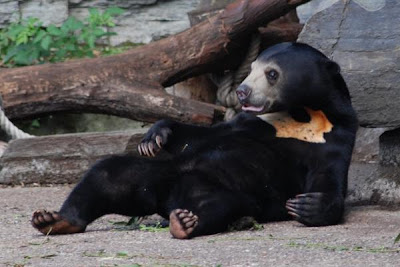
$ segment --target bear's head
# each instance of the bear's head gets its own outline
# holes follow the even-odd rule
[[[271,47],[260,54],[256,61],[252,63],[251,72],[236,90],[237,95],[243,110],[259,113],[267,113],[285,110],[295,107],[309,107],[317,110],[329,104],[328,101],[338,97],[350,100],[349,92],[341,75],[339,66],[317,50],[308,45],[300,43],[282,43]]]

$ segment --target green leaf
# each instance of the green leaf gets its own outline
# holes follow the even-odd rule
[[[101,37],[105,35],[106,33],[103,29],[99,28],[95,28],[97,29],[94,29],[93,34],[97,37]]]
[[[52,39],[51,36],[47,35],[48,36],[45,36],[42,40],[40,44],[43,49],[45,50],[49,50],[50,44],[52,43]]]
[[[100,15],[99,10],[96,8],[90,8],[89,10],[89,14],[93,16],[95,16]]]
[[[3,59],[3,63],[6,63],[10,61],[18,52],[18,46],[15,46],[8,50],[4,58]]]
[[[118,34],[115,32],[107,32],[103,35],[106,36],[113,36]]]
[[[54,36],[58,36],[62,35],[62,31],[59,28],[52,24],[53,25],[49,25],[47,28],[47,32],[52,35]]]
[[[18,35],[23,31],[24,31],[25,27],[21,25],[12,25],[9,30],[7,34],[11,40],[15,41]]]
[[[73,32],[82,29],[83,25],[84,26],[82,22],[73,17],[69,17],[63,24],[61,27],[61,31],[63,31],[64,33]]]
[[[112,21],[107,21],[106,26],[109,27],[114,27],[117,25]]]
[[[30,65],[32,64],[34,59],[34,55],[33,55],[27,51],[20,51],[19,54],[18,52],[14,58],[15,64],[20,65]]]
[[[37,43],[41,41],[44,37],[45,36],[47,35],[46,31],[42,30],[40,30],[37,34],[33,41],[33,43]]]
[[[67,51],[63,49],[61,49],[57,51],[56,54],[56,59],[60,61],[64,59],[67,53]]]
[[[125,224],[130,226],[133,225],[137,225],[141,219],[141,217],[131,217],[130,220]]]
[[[87,42],[87,43],[92,50],[95,46],[95,37],[94,35],[90,35],[89,37],[88,35]]]
[[[124,9],[117,7],[110,7],[105,10],[104,14],[107,14],[111,16],[117,16],[122,14],[126,11]]]
[[[84,22],[70,16],[60,27],[54,25],[50,25],[46,28],[42,28],[43,23],[38,18],[30,18],[18,23],[12,23],[6,28],[0,30],[0,58],[7,66],[36,64],[46,62],[54,62],[63,60],[67,57],[94,57],[93,51],[96,47],[96,42],[101,38],[116,34],[113,32],[109,32],[108,29],[115,26],[113,17],[122,14],[124,10],[117,7],[111,7],[103,11],[95,8],[91,8],[87,17]]]
[[[31,122],[31,127],[36,128],[40,128],[40,124],[39,119],[36,119]]]
[[[394,245],[395,244],[400,241],[400,232],[395,239],[394,241]]]
[[[0,42],[0,54],[1,52],[2,51],[6,51],[8,46],[9,46],[10,42],[8,38],[3,38],[5,39],[1,39]]]
[[[76,46],[72,43],[68,43],[65,45],[65,49],[68,51],[76,51]]]
[[[127,257],[128,255],[128,253],[123,251],[119,252],[117,252],[116,255],[118,257]]]
[[[88,50],[86,51],[82,54],[82,55],[86,57],[92,57],[90,58],[94,57],[93,51],[92,50]]]
[[[28,36],[23,32],[17,36],[16,41],[16,45],[25,44],[28,42]]]
[[[42,23],[38,21],[40,20],[39,19],[34,17],[29,17],[27,21],[27,25],[31,27],[38,23],[39,25],[40,27]]]

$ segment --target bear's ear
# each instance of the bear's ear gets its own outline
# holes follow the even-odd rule
[[[324,65],[326,70],[330,73],[334,75],[339,74],[341,70],[339,65],[335,62],[328,59],[326,59],[325,61],[324,59],[323,65]]]

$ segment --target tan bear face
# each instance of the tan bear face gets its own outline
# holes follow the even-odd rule
[[[255,112],[259,114],[286,110],[296,107],[312,106],[315,109],[321,109],[329,95],[336,94],[340,94],[345,97],[349,97],[348,92],[340,75],[340,67],[334,62],[325,57],[322,53],[304,44],[292,43],[282,43],[269,48],[261,53],[255,62],[253,62],[251,71],[248,76],[236,90],[237,95],[244,111]]]
[[[237,89],[237,95],[242,105],[242,109],[246,111],[251,111],[259,113],[271,112],[279,107],[280,97],[279,91],[285,77],[285,76],[280,67],[272,61],[268,62],[263,62],[261,58],[252,63],[250,74],[248,76]]]
[[[248,76],[235,91],[244,111],[256,113],[259,118],[272,125],[276,129],[276,138],[294,138],[305,142],[322,143],[326,141],[324,135],[331,132],[334,126],[328,118],[324,111],[330,99],[349,97],[346,86],[337,86],[342,79],[340,75],[340,68],[335,62],[331,61],[318,51],[304,44],[290,43],[283,43],[274,46],[262,52],[256,61],[252,63],[251,70]]]

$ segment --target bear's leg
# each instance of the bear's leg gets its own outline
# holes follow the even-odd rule
[[[231,223],[244,216],[255,216],[256,205],[246,197],[239,194],[235,194],[231,192],[214,192],[211,194],[207,194],[200,198],[194,198],[188,201],[193,205],[188,205],[182,204],[187,208],[179,208],[175,209],[170,212],[170,231],[173,237],[180,239],[184,239],[191,238],[196,236],[213,234],[225,231]]]
[[[165,198],[169,191],[168,185],[173,183],[174,175],[174,166],[171,162],[132,157],[130,156],[114,156],[96,163],[87,173],[82,180],[72,191],[58,212],[53,211],[39,210],[34,213],[31,222],[33,227],[45,234],[69,234],[83,232],[88,224],[103,215],[112,213],[130,216],[140,216],[152,214],[157,212],[157,202]]]

